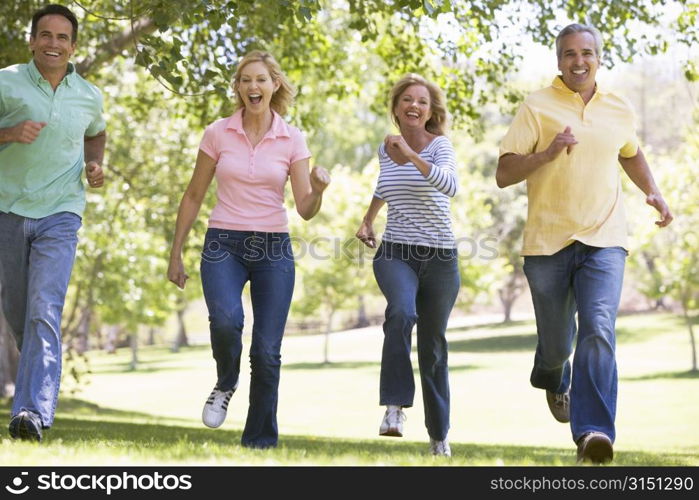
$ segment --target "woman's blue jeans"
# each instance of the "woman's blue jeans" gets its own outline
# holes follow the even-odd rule
[[[449,428],[450,397],[448,375],[448,346],[445,333],[449,316],[455,302],[460,284],[457,249],[440,249],[431,247],[383,242],[374,256],[373,267],[377,282],[387,301],[385,320],[383,327],[384,335],[380,381],[380,405],[413,406],[415,388],[411,358],[411,335],[413,327],[417,323],[417,348],[425,415],[425,424],[431,439],[440,440],[446,439]]]
[[[570,423],[574,442],[590,431],[603,432],[614,442],[617,389],[617,369],[615,355],[615,323],[622,288],[626,251],[620,247],[599,248],[576,242],[550,256],[525,256],[524,270],[530,286],[536,318],[538,341],[531,378],[532,386],[559,393],[566,392],[570,387]],[[572,368],[569,361],[577,329],[577,340]]]
[[[212,351],[217,367],[217,382],[220,390],[229,390],[237,385],[239,376],[244,317],[241,297],[244,286],[249,281],[253,316],[252,339],[249,353],[251,373],[248,414],[241,441],[244,446],[259,448],[276,446],[278,440],[277,413],[278,393],[281,359],[281,344],[294,287],[295,274],[293,253],[288,233],[276,233],[237,231],[211,228],[207,231],[201,262],[201,278],[209,316]]]

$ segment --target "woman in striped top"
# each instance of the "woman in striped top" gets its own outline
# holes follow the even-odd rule
[[[380,173],[375,193],[356,236],[372,249],[377,245],[372,223],[383,205],[388,204],[387,224],[373,263],[376,280],[387,301],[380,382],[380,404],[387,407],[380,428],[380,435],[402,437],[405,416],[402,409],[413,406],[415,387],[410,357],[412,328],[417,323],[418,358],[428,434],[431,452],[436,455],[451,456],[448,440],[450,395],[448,378],[446,326],[460,287],[456,245],[452,230],[449,205],[457,190],[454,152],[450,141],[444,134],[447,123],[447,113],[442,92],[436,85],[415,74],[408,74],[393,86],[390,97],[392,117],[401,135],[388,135],[379,149]]]

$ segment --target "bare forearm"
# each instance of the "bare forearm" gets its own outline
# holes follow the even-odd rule
[[[385,205],[385,201],[377,197],[373,197],[365,215],[362,220],[372,225],[381,208]]]
[[[526,155],[508,154],[504,155],[499,158],[498,165],[496,172],[496,184],[501,188],[516,184],[528,178],[531,174],[551,160],[550,154],[546,151]]]
[[[0,128],[0,144],[3,144],[11,142],[15,142],[14,133],[14,127],[10,127],[6,128]]]
[[[186,192],[181,201],[176,221],[175,233],[170,253],[170,257],[181,255],[183,247],[188,234],[197,216],[201,206],[202,201],[194,199],[190,194]]]
[[[106,133],[102,133],[98,135],[90,138],[86,137],[84,141],[85,163],[88,163],[94,161],[101,165],[102,165],[103,161],[106,143]]]
[[[312,190],[306,194],[297,207],[297,211],[304,220],[309,220],[317,214],[322,204],[322,193],[318,193]]]
[[[660,193],[658,186],[656,184],[649,166],[640,148],[636,156],[629,158],[618,157],[620,162],[627,175],[642,192],[647,195]]]

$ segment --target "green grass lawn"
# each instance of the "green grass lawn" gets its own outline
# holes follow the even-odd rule
[[[284,339],[279,408],[280,445],[276,450],[258,451],[241,448],[239,441],[247,410],[249,371],[244,360],[240,387],[230,403],[228,420],[219,430],[206,429],[199,420],[202,406],[215,381],[215,368],[208,346],[193,346],[174,354],[164,347],[142,348],[139,370],[128,371],[130,353],[125,350],[111,356],[100,351],[89,354],[92,373],[89,382],[76,397],[61,396],[55,424],[41,446],[2,439],[0,462],[7,465],[246,464],[271,465],[574,465],[575,453],[568,425],[558,424],[549,414],[543,391],[530,387],[528,380],[536,339],[532,322],[449,329],[452,406],[450,439],[454,457],[450,460],[429,457],[418,378],[415,407],[405,410],[408,418],[403,439],[377,437],[383,409],[378,406],[379,367],[382,334],[380,326],[331,335],[329,365],[323,365],[323,336],[295,336]],[[688,335],[679,317],[644,314],[618,318],[618,360],[620,380],[617,419],[616,465],[699,465],[699,404],[696,397],[699,377],[688,373],[690,356]],[[0,403],[0,419],[9,419],[9,400]]]

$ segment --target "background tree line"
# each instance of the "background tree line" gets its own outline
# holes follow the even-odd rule
[[[524,60],[523,38],[551,46],[562,17],[603,27],[606,66],[611,67],[645,53],[660,53],[672,46],[686,47],[690,56],[678,63],[687,82],[697,80],[697,64],[690,51],[697,46],[699,5],[686,1],[580,1],[334,0],[230,0],[145,0],[139,1],[85,0],[66,2],[82,21],[75,60],[80,73],[103,89],[108,126],[107,179],[105,189],[90,194],[64,317],[64,338],[73,376],[79,378],[83,366],[79,354],[91,346],[115,345],[129,338],[137,365],[138,330],[159,327],[175,313],[180,325],[174,348],[187,342],[183,316],[188,304],[202,296],[197,277],[200,242],[213,201],[212,189],[184,253],[191,281],[184,294],[168,284],[165,274],[178,203],[189,179],[203,126],[233,110],[228,82],[240,55],[259,47],[273,53],[299,91],[289,119],[305,131],[316,162],[330,168],[333,179],[320,216],[304,225],[292,217],[292,235],[329,259],[317,259],[308,252],[298,260],[298,283],[291,318],[316,321],[328,332],[338,311],[360,310],[379,295],[369,266],[371,255],[352,238],[371,195],[378,170],[374,159],[376,148],[390,128],[385,99],[392,82],[407,71],[420,72],[444,88],[454,123],[452,136],[459,152],[461,194],[453,206],[457,236],[462,238],[460,308],[495,298],[501,302],[506,320],[524,285],[518,251],[526,204],[523,186],[500,192],[491,180],[497,157],[497,136],[525,92],[512,78]],[[632,268],[643,282],[648,297],[670,297],[682,305],[690,332],[697,307],[697,194],[689,179],[695,179],[699,147],[694,129],[689,128],[668,152],[658,151],[657,161],[671,174],[660,180],[678,217],[670,231],[638,235],[641,250],[633,255]],[[47,1],[7,0],[0,5],[3,33],[0,68],[30,59],[27,43],[31,14]],[[14,378],[15,351],[4,326],[0,342],[0,394]]]

